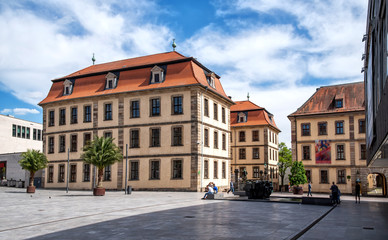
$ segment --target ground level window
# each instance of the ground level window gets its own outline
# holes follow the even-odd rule
[[[59,172],[58,177],[58,182],[64,182],[65,178],[65,165],[59,165],[59,169],[58,174]]]
[[[182,179],[182,160],[173,160],[173,164],[172,162],[173,167],[172,178],[175,179]]]
[[[49,183],[53,183],[54,168],[53,166],[49,166],[48,169],[48,181]]]
[[[139,162],[137,161],[131,161],[130,164],[130,180],[139,180]]]
[[[73,164],[71,165],[70,166],[70,182],[76,182],[76,175],[77,165]]]
[[[320,173],[320,183],[328,183],[328,171],[326,170],[321,170]]]
[[[83,181],[85,182],[89,182],[90,180],[90,164],[84,164],[83,173]]]
[[[111,166],[106,166],[104,170],[104,181],[111,181]]]
[[[154,161],[151,161],[150,178],[151,179],[160,179],[160,161],[158,160]]]
[[[253,167],[253,178],[259,178],[259,167]]]
[[[345,173],[346,175],[346,170],[338,170],[338,176],[337,183],[340,184],[346,184],[346,178]]]

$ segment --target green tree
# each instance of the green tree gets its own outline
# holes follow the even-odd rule
[[[292,164],[291,170],[291,174],[289,174],[289,179],[291,187],[292,186],[298,186],[298,185],[307,183],[307,179],[302,161],[294,161]]]
[[[21,156],[22,157],[19,161],[20,166],[24,169],[29,171],[30,175],[29,180],[29,187],[33,187],[34,180],[34,176],[35,174],[38,170],[46,168],[48,163],[47,157],[42,153],[38,150],[34,150],[28,149],[27,152],[22,153]]]
[[[287,169],[291,167],[292,163],[292,154],[291,149],[287,148],[286,144],[283,142],[282,141],[279,145],[279,161],[278,165],[279,171],[279,175],[281,179],[281,188],[284,184],[284,179]]]
[[[83,148],[83,153],[80,158],[86,163],[91,164],[97,167],[98,171],[98,177],[97,188],[102,188],[102,180],[104,168],[122,160],[123,156],[119,147],[114,143],[112,138],[99,137],[97,135],[90,143]]]

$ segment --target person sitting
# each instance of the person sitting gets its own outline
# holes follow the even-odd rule
[[[214,191],[214,194],[217,194],[218,193],[218,189],[214,183],[213,187]]]
[[[214,190],[212,186],[210,184],[208,187],[208,192],[206,193],[205,194],[203,198],[201,199],[208,199],[206,198],[210,195],[213,195],[214,194]]]

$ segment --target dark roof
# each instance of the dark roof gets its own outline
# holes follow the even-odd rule
[[[293,113],[289,115],[289,117],[303,115],[319,114],[332,113],[336,113],[358,111],[365,111],[364,90],[364,82],[357,82],[355,83],[343,84],[339,85],[325,86],[318,88],[316,92],[299,108]],[[336,108],[335,104],[336,100],[341,100],[342,98],[343,106],[342,108]]]

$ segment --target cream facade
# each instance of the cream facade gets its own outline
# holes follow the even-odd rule
[[[104,169],[103,186],[108,189],[124,189],[126,184],[136,190],[159,190],[200,191],[211,181],[221,188],[227,188],[229,183],[229,170],[230,165],[229,148],[230,127],[229,123],[230,107],[233,103],[230,99],[217,92],[222,85],[211,85],[210,80],[197,84],[189,84],[175,83],[165,88],[146,82],[152,89],[137,88],[130,91],[103,94],[96,96],[92,95],[42,103],[44,123],[44,150],[50,162],[45,174],[46,188],[66,188],[67,172],[69,170],[69,189],[90,189],[94,187],[96,176],[96,170],[81,160],[82,148],[95,136],[113,137],[115,142],[122,150],[124,160]],[[144,66],[146,76],[143,77],[147,80],[155,68],[159,74],[163,69],[155,66],[167,66],[164,83],[168,83],[172,77],[179,78],[179,74],[171,75],[176,64],[154,62],[151,66]],[[127,71],[122,71],[117,81],[117,88],[131,80],[123,77]],[[181,60],[185,64],[195,64],[196,69],[201,67],[190,58]],[[73,92],[70,94],[77,94],[77,79],[75,79]],[[213,144],[206,145],[204,133],[207,132],[206,141]],[[68,153],[70,161],[69,167],[67,161]],[[225,137],[226,146],[222,144]],[[205,78],[204,70],[200,69]],[[128,148],[128,159],[126,154]]]

